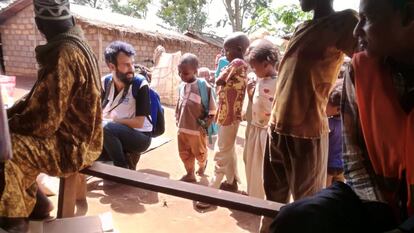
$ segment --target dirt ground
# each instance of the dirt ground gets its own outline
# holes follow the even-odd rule
[[[103,185],[102,180],[97,178],[88,178],[87,205],[81,206],[77,211],[77,215],[96,215],[111,211],[114,226],[117,231],[122,233],[149,232],[177,232],[181,233],[192,232],[205,233],[218,232],[223,233],[230,232],[234,233],[243,232],[258,232],[260,218],[254,215],[221,207],[212,208],[204,212],[199,211],[195,206],[193,201],[172,196],[118,184]],[[158,148],[143,155],[137,167],[138,171],[166,177],[177,181],[186,172],[178,154],[174,109],[166,106],[165,110],[166,124],[166,131],[163,136],[172,139],[170,142]],[[237,143],[238,167],[242,182],[238,189],[246,190],[243,156],[244,128],[243,124],[239,129]],[[26,78],[18,78],[14,95],[17,97],[21,96],[31,88],[35,80]],[[206,177],[199,179],[199,183],[205,184],[210,180],[214,170],[213,151],[209,148],[209,153]],[[50,198],[57,207],[57,195]]]

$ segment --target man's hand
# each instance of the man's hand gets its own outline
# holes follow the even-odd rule
[[[128,119],[123,118],[125,119],[116,118],[118,119],[113,119],[113,122],[119,123],[127,126],[131,128],[142,128],[144,123],[145,117],[146,116],[136,116],[136,117]]]
[[[213,123],[214,119],[214,115],[210,115],[205,119],[207,127],[207,128]]]

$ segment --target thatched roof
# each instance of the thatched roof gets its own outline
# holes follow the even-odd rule
[[[150,38],[156,40],[177,41],[183,43],[194,43],[202,45],[206,43],[201,41],[184,35],[180,33],[165,29],[147,20],[139,19],[107,11],[79,5],[71,4],[71,11],[75,18],[87,24],[102,28],[111,29],[126,33],[136,34],[140,36]],[[31,4],[33,0],[17,0],[12,3],[0,10],[0,24],[20,11]]]
[[[14,0],[0,0],[0,10],[10,5],[13,1]]]
[[[200,44],[204,44],[203,42],[173,31],[165,29],[147,20],[139,19],[103,10],[100,10],[84,6],[77,5],[75,4],[71,4],[71,9],[72,13],[77,19],[82,21],[88,24],[103,28],[118,30],[122,32],[137,34],[141,36],[148,37],[152,37],[153,39],[170,40],[177,40],[183,42],[188,42]]]
[[[189,31],[188,31],[183,34],[190,37],[216,46],[221,48],[223,46],[224,40],[223,38],[216,35],[213,35],[208,33]]]
[[[14,0],[9,0],[7,1],[3,1],[0,6],[0,24],[2,23],[9,18],[13,16],[18,12],[22,10],[31,4],[32,4],[32,0],[20,0],[12,1]]]

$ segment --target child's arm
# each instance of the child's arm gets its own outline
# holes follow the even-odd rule
[[[225,86],[227,78],[228,73],[228,69],[226,69],[222,71],[216,81],[216,86]]]
[[[256,82],[255,80],[249,79],[247,85],[247,94],[250,102],[251,101],[252,101],[255,90]]]
[[[209,106],[208,115],[205,119],[207,126],[208,127],[214,122],[217,109],[216,98],[214,91],[214,89],[210,87],[208,87],[209,92]]]
[[[180,96],[179,96],[177,100],[175,111],[176,125],[178,128],[179,118],[179,110]]]
[[[234,69],[234,67],[230,64],[228,67],[224,68],[217,79],[216,84],[218,86],[222,86],[226,85],[226,84],[228,80],[232,74]]]

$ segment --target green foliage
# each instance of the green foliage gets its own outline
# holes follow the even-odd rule
[[[73,0],[73,3],[80,5],[83,5],[88,6],[94,8],[101,9],[105,7],[108,3],[107,0]]]
[[[246,31],[245,27],[243,22],[247,19],[254,19],[259,17],[259,9],[264,8],[268,8],[272,0],[222,0],[226,10],[227,14],[225,18],[218,21],[216,26],[225,26],[228,22],[232,27],[234,31]]]
[[[150,0],[127,0],[127,4],[123,4],[119,3],[122,1],[118,0],[110,0],[109,4],[112,9],[112,11],[118,13],[138,18],[144,18],[146,17],[147,9],[147,5],[152,1]]]
[[[177,29],[178,31],[183,32],[188,30],[191,31],[202,32],[203,28],[207,26],[207,14],[205,11],[205,7],[207,3],[207,0],[161,0],[161,9],[157,12],[157,16],[161,18],[164,22]]]
[[[124,2],[126,1],[118,0],[71,0],[72,2],[76,4],[83,5],[99,9],[110,8],[111,8],[112,12],[114,12],[133,17],[140,18],[144,18],[146,17],[147,9],[147,5],[152,1],[150,0],[127,0],[125,4]]]
[[[244,17],[247,18],[255,19],[256,18],[259,16],[259,10],[262,8],[269,8],[269,6],[272,0],[257,0],[253,1],[245,1],[244,9],[245,13]]]
[[[275,9],[269,8],[261,8],[257,10],[258,13],[256,18],[252,19],[250,23],[250,28],[247,30],[251,33],[263,28],[275,35],[280,36],[278,37],[290,36],[294,31],[297,26],[304,21],[312,18],[312,14],[310,13],[303,12],[298,5],[285,5]]]

